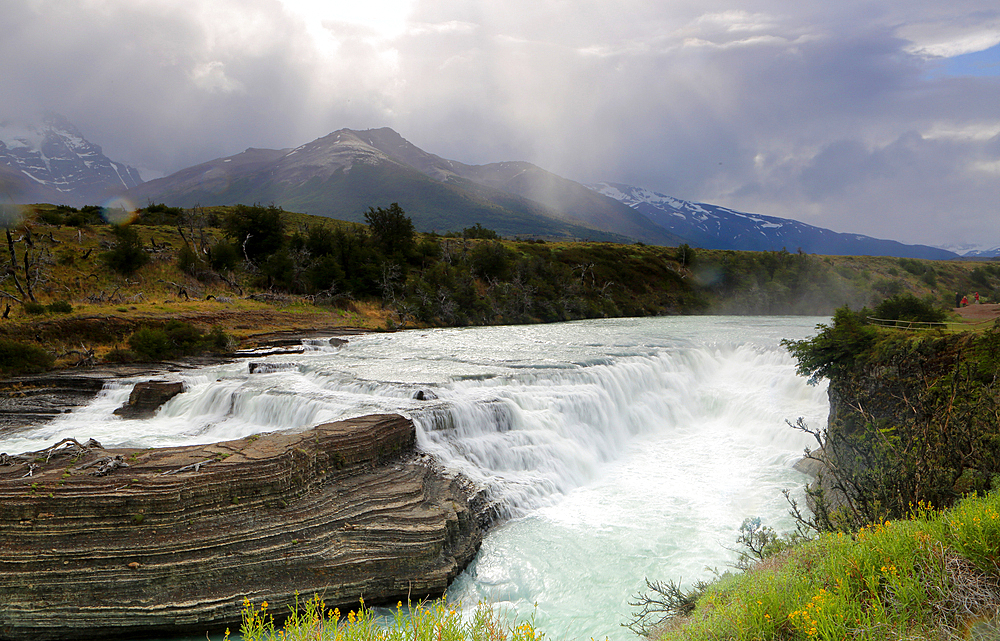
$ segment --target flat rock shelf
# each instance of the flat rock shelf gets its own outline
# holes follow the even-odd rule
[[[69,441],[28,456],[0,456],[0,640],[82,639],[216,631],[239,623],[242,600],[269,601],[269,611],[282,612],[297,598],[321,594],[329,607],[356,608],[361,595],[368,604],[438,596],[477,553],[486,524],[482,498],[465,478],[445,473],[428,457],[416,453],[414,424],[399,415],[375,415],[321,425],[297,432],[277,432],[207,445],[148,449],[104,449],[94,442]]]

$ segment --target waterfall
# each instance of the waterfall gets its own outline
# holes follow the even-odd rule
[[[628,598],[644,587],[643,578],[691,581],[704,577],[706,566],[725,568],[740,523],[748,516],[761,516],[779,530],[790,525],[781,489],[800,493],[806,479],[791,468],[810,440],[784,423],[799,417],[820,426],[828,411],[824,387],[807,386],[779,339],[808,337],[821,319],[690,317],[591,321],[534,326],[425,330],[351,337],[346,344],[312,340],[298,354],[254,356],[255,369],[243,361],[170,375],[185,382],[185,392],[171,399],[149,420],[127,420],[112,414],[127,398],[134,380],[109,383],[93,402],[42,426],[0,434],[0,452],[39,450],[65,437],[95,438],[107,446],[145,447],[213,442],[269,431],[306,428],[319,423],[374,413],[399,412],[415,421],[418,447],[482,486],[507,522],[489,534],[477,559],[450,590],[450,595],[469,604],[485,598],[527,615],[536,602],[538,621],[552,638],[629,638],[617,625],[628,616]]]

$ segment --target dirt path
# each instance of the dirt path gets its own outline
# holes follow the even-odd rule
[[[993,319],[1000,318],[1000,304],[977,304],[973,303],[965,307],[954,308],[953,311],[964,319],[971,321],[985,321]]]

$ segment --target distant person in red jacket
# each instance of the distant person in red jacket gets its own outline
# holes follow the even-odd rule
[[[979,296],[978,292],[975,292],[974,295],[974,300],[977,305],[979,302]]]
[[[964,307],[968,305],[968,300],[967,296],[963,296],[961,302],[961,306]]]

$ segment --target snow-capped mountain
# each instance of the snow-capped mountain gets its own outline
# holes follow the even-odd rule
[[[127,165],[113,161],[104,155],[101,147],[88,141],[76,127],[62,116],[49,113],[38,123],[0,122],[0,200],[18,203],[48,202],[71,205],[98,204],[100,200],[143,183],[137,170]]]
[[[590,186],[595,191],[619,201],[640,212],[665,229],[688,240],[691,245],[708,249],[722,249],[760,251],[784,249],[824,255],[874,255],[931,259],[952,259],[958,257],[955,253],[939,248],[921,245],[906,245],[895,241],[878,239],[858,234],[840,233],[788,219],[740,212],[719,206],[682,200],[639,187],[605,182]]]
[[[942,245],[939,247],[953,252],[964,258],[975,259],[988,259],[1000,257],[1000,247],[984,244],[963,243],[965,244]]]

